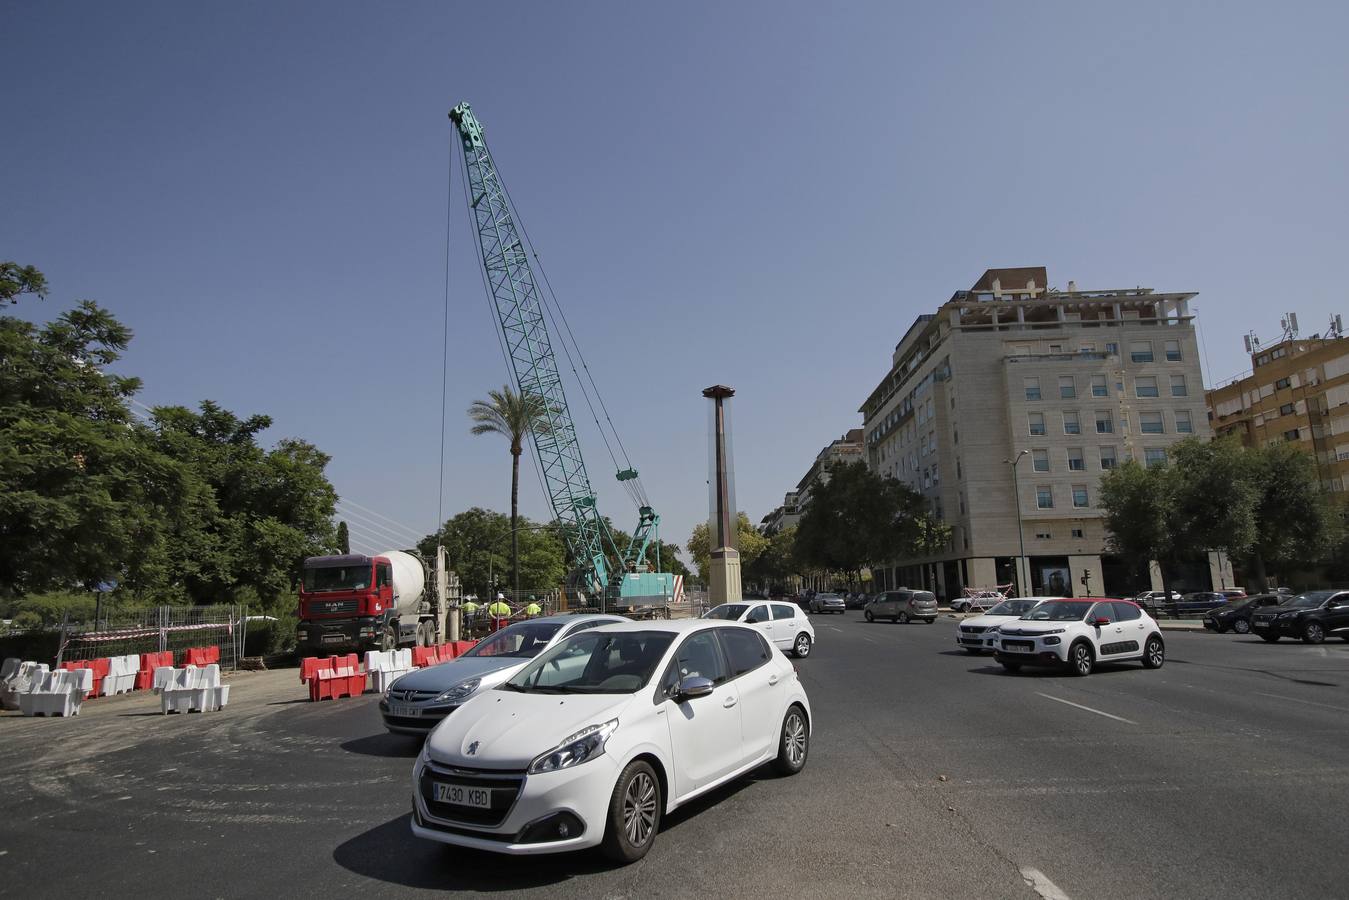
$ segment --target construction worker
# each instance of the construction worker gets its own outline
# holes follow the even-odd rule
[[[505,626],[512,613],[511,609],[504,599],[502,595],[498,593],[498,599],[496,600],[487,607],[488,614],[492,619],[492,629],[495,631]]]
[[[525,614],[530,617],[534,617],[539,615],[542,613],[542,609],[536,601],[534,596],[530,595],[530,602],[525,609]]]

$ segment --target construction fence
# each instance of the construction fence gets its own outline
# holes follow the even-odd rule
[[[63,623],[60,628],[56,663],[123,655],[174,651],[175,659],[189,648],[218,648],[221,670],[236,669],[243,653],[249,617],[245,607],[237,605],[166,606],[115,615],[95,626]],[[251,617],[255,621],[264,617]]]

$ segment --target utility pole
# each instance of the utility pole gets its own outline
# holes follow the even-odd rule
[[[1004,463],[1010,464],[1013,479],[1020,555],[1017,562],[1017,578],[1018,596],[1030,596],[1025,590],[1025,581],[1029,581],[1028,563],[1025,556],[1024,539],[1024,532],[1019,495],[1019,482],[1017,470],[1017,465],[1022,457],[1028,455],[1029,451],[1024,449],[1019,451],[1014,459],[1004,459]],[[1023,576],[1023,566],[1025,571]]]

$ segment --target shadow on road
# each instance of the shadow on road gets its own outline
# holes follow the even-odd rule
[[[396,735],[387,732],[347,741],[341,744],[341,749],[354,754],[392,758],[415,758],[421,750],[423,740],[419,737]]]
[[[970,673],[988,676],[1016,678],[1075,678],[1078,677],[1065,667],[1026,667],[1017,672],[1008,671],[995,664],[991,666],[968,669]],[[1141,666],[1124,663],[1097,664],[1092,671],[1092,676],[1100,675],[1105,676],[1114,674],[1141,670]]]
[[[416,838],[410,831],[410,814],[406,814],[367,831],[339,845],[332,854],[335,862],[355,874],[407,887],[443,890],[512,891],[558,884],[580,876],[605,872],[620,867],[594,850],[530,857],[527,865],[512,865],[510,858],[488,852],[448,846]],[[704,811],[760,781],[774,776],[755,772],[686,805],[662,819],[660,835],[672,831]],[[344,745],[372,741],[374,736]],[[654,852],[660,852],[658,835]]]

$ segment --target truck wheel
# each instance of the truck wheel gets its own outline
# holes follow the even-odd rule
[[[379,647],[381,651],[388,651],[396,649],[397,645],[397,633],[394,625],[387,625],[383,631],[380,638]]]
[[[433,645],[433,627],[431,622],[422,622],[418,624],[416,642],[418,647],[427,647]]]

